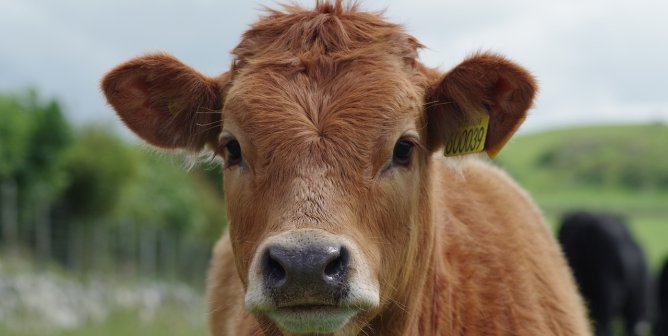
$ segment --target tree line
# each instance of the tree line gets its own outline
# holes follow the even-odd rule
[[[211,245],[220,234],[225,222],[220,168],[213,164],[186,171],[184,161],[172,155],[150,151],[143,147],[127,143],[108,128],[98,125],[74,126],[65,119],[61,105],[56,99],[43,99],[34,89],[26,92],[0,94],[0,242],[4,251],[22,251],[36,256],[38,260],[51,260],[77,272],[104,271],[173,277],[196,281],[204,277]]]

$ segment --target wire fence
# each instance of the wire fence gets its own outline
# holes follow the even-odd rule
[[[93,273],[100,273],[123,277],[158,278],[185,282],[199,288],[203,287],[210,257],[211,244],[186,236],[179,232],[165,228],[157,228],[132,222],[118,223],[99,223],[94,220],[76,223],[70,220],[62,208],[39,200],[32,202],[32,213],[23,220],[17,210],[16,185],[4,182],[0,188],[0,251],[7,253],[27,253],[33,255],[35,260],[46,263],[57,263],[70,272],[84,276]]]

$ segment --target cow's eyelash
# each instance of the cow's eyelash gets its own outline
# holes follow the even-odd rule
[[[226,147],[229,143],[231,141],[235,140],[234,137],[225,137],[220,139],[218,144],[215,148],[215,150],[214,150],[217,155],[220,155],[224,153]]]
[[[423,152],[428,152],[427,148],[417,137],[412,135],[407,135],[409,136],[404,136],[399,139],[402,140],[409,142],[416,148]]]

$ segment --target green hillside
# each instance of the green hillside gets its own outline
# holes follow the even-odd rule
[[[504,168],[524,187],[530,191],[552,223],[556,225],[564,212],[575,209],[585,209],[601,211],[612,211],[627,216],[636,238],[640,241],[653,265],[657,267],[662,260],[668,256],[668,125],[653,124],[647,125],[586,127],[551,131],[517,137],[510,142],[495,161]]]

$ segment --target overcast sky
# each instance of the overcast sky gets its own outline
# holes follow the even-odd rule
[[[629,122],[668,122],[668,1],[522,1],[366,0],[362,7],[373,10],[387,9],[386,16],[393,21],[405,25],[408,31],[429,48],[421,53],[422,62],[447,70],[476,50],[491,50],[505,55],[531,70],[540,82],[539,98],[522,130],[529,131],[572,125]],[[46,97],[54,97],[63,102],[69,119],[79,124],[91,121],[109,123],[120,129],[120,123],[107,105],[98,87],[99,80],[108,69],[127,59],[149,52],[166,51],[209,76],[226,71],[230,63],[229,51],[238,43],[241,33],[256,19],[262,5],[276,6],[273,1],[187,0],[0,0],[0,91],[15,91],[34,86]],[[310,8],[315,1],[300,0]]]

